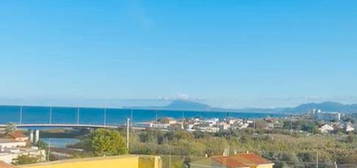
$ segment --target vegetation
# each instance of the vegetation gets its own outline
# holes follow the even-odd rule
[[[28,164],[36,163],[40,161],[40,158],[39,157],[35,157],[30,155],[22,155],[18,156],[15,160],[14,158],[13,164],[17,165]]]
[[[83,140],[84,145],[86,149],[93,153],[96,156],[104,156],[127,154],[126,144],[123,138],[119,132],[114,130],[104,129],[98,129],[90,133],[90,134],[88,138]]]
[[[15,131],[16,129],[16,124],[12,123],[8,123],[5,128],[5,134],[8,134]]]
[[[306,132],[298,133],[292,133],[283,130],[279,131],[274,131],[255,129],[246,129],[244,130],[239,130],[216,133],[211,133],[178,131],[162,132],[155,130],[148,130],[138,132],[131,137],[131,145],[130,152],[134,154],[165,155],[171,155],[170,159],[171,165],[181,163],[181,167],[185,161],[192,160],[201,159],[206,156],[221,155],[228,150],[231,154],[244,152],[248,151],[260,154],[276,163],[278,167],[295,166],[299,165],[305,167],[315,166],[317,152],[319,156],[320,167],[325,167],[322,165],[333,165],[335,161],[340,164],[357,164],[357,137],[355,134],[347,135],[314,135]],[[164,159],[167,165],[170,162]]]
[[[267,129],[266,125],[273,124],[263,120],[256,122],[255,128],[248,128],[240,130],[229,130],[216,133],[197,132],[189,132],[182,130],[161,131],[156,129],[149,129],[142,131],[136,131],[132,130],[130,142],[130,154],[161,155],[163,159],[163,165],[175,167],[184,167],[187,163],[207,157],[217,155],[221,155],[225,152],[229,152],[230,154],[241,153],[248,151],[259,154],[272,161],[275,162],[277,168],[282,167],[315,167],[317,156],[318,156],[319,167],[332,167],[336,161],[337,164],[357,164],[357,134],[351,133],[337,132],[333,134],[320,134],[317,127],[321,123],[310,120],[293,120],[293,121],[281,119],[277,122],[280,128],[271,129]],[[95,156],[126,154],[125,142],[118,131],[102,129],[98,129],[85,138],[75,146],[84,148]],[[83,156],[83,154],[78,154],[77,156]]]

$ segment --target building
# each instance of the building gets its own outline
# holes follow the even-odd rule
[[[27,140],[29,140],[25,138],[21,135],[19,134],[15,134],[9,137],[11,137],[12,138],[0,139],[0,161],[2,161],[6,163],[12,163],[14,159],[21,155],[27,155],[34,156],[39,158],[39,160],[45,160],[46,154],[45,155],[45,150],[41,150],[36,147],[27,147]]]
[[[341,113],[337,112],[322,112],[321,110],[313,109],[311,113],[312,113],[312,114],[316,120],[333,121],[333,120],[338,121],[342,120],[341,119]]]
[[[332,131],[334,131],[334,127],[328,124],[324,124],[319,127],[319,131],[322,133],[328,133]]]
[[[344,130],[345,128],[345,132],[353,132],[355,130],[351,123],[348,123],[346,124]]]
[[[207,167],[214,168],[273,168],[274,164],[274,163],[262,157],[252,153],[241,153],[243,154],[239,154],[231,156],[217,156],[193,162],[190,163],[190,167],[193,168],[209,168]]]
[[[8,149],[21,147],[25,147],[27,144],[26,142],[20,141],[16,141],[12,139],[0,139],[0,152],[2,152]]]
[[[22,131],[17,131],[19,130],[15,131],[14,131],[8,134],[8,136],[15,140],[16,141],[22,141],[24,142],[29,140],[29,138],[25,135],[24,135]]]
[[[17,147],[18,148],[9,148],[1,152],[0,153],[0,161],[11,164],[14,160],[15,159],[22,155],[28,155],[33,157],[37,157],[39,160],[40,161],[45,161],[46,157],[46,153],[45,150],[41,150],[36,147],[25,148],[21,148]]]
[[[40,163],[27,165],[18,166],[17,168],[161,168],[162,164],[161,162],[161,158],[158,156],[149,156],[127,155],[120,155],[122,156],[105,157],[91,158],[79,159],[65,160],[49,162]]]

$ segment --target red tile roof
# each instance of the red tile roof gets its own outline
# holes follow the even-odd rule
[[[220,164],[221,164],[228,167],[229,168],[233,168],[246,167],[255,166],[263,164],[272,164],[272,162],[257,155],[252,153],[242,153],[244,154],[239,154],[232,156],[217,156],[212,158],[212,159]]]
[[[14,166],[8,164],[1,161],[0,162],[0,168],[14,168]]]
[[[248,166],[238,161],[233,158],[229,157],[214,157],[213,160],[214,160],[220,164],[228,167],[229,168],[247,167]]]
[[[8,134],[8,135],[13,138],[25,138],[26,137],[23,133],[22,131],[14,131]]]

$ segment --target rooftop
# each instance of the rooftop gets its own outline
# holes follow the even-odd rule
[[[8,134],[8,135],[13,138],[24,138],[28,136],[24,135],[22,131],[14,131]]]
[[[258,155],[251,153],[241,153],[243,154],[239,154],[232,156],[218,156],[212,157],[213,160],[229,168],[246,167],[254,166],[258,165],[267,164],[273,164],[272,162]]]

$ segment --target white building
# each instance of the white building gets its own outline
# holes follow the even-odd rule
[[[40,150],[36,147],[33,147],[29,148],[15,148],[7,149],[4,151],[0,152],[0,160],[4,162],[9,164],[13,162],[14,160],[15,159],[22,155],[28,155],[34,157],[38,157],[39,159],[39,161],[45,161],[46,155],[45,150]]]
[[[218,126],[220,130],[227,130],[232,126],[229,124],[224,122],[220,122],[219,124],[218,122]]]
[[[322,112],[321,110],[317,110],[316,109],[312,110],[312,113],[315,119],[319,120],[330,121],[334,120],[339,121],[341,120],[341,113],[337,112]]]
[[[351,125],[353,124],[347,123],[345,126],[345,131],[348,132],[353,132],[355,130],[353,126]]]
[[[319,129],[319,131],[322,133],[328,133],[334,130],[334,127],[331,126],[327,124],[322,125]]]
[[[17,158],[22,155],[29,155],[34,157],[38,157],[40,161],[44,161],[46,157],[45,150],[40,150],[36,147],[27,147],[27,138],[21,135],[22,136],[9,136],[12,138],[0,139],[0,161],[2,161],[9,164],[13,162],[13,160]]]
[[[23,141],[17,141],[10,139],[0,139],[0,152],[6,151],[8,149],[18,148],[21,147],[25,147],[27,143]]]

